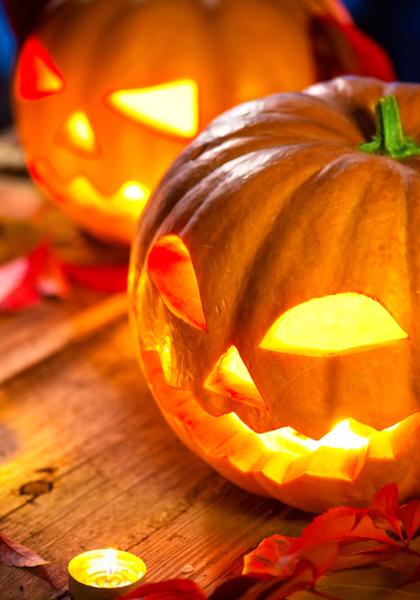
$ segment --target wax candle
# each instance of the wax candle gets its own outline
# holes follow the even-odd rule
[[[69,587],[73,600],[113,600],[137,587],[146,572],[146,565],[142,560],[133,554],[115,549],[98,549],[83,553],[73,558],[68,565],[69,579]]]

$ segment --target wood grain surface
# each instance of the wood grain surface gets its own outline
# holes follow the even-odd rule
[[[234,487],[194,456],[179,442],[163,420],[147,388],[137,363],[125,312],[125,299],[120,296],[103,298],[87,293],[79,293],[64,302],[43,302],[40,306],[20,314],[0,318],[0,531],[29,546],[50,561],[48,568],[54,587],[21,570],[0,566],[0,600],[67,600],[67,563],[75,555],[87,549],[112,546],[131,551],[141,556],[148,565],[148,581],[180,576],[190,577],[209,590],[231,574],[240,574],[242,555],[271,533],[297,534],[308,521],[308,517],[273,501],[255,497]]]

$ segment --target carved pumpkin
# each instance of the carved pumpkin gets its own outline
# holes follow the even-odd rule
[[[350,18],[337,0],[144,0],[140,3],[130,0],[44,1],[44,9],[22,49],[17,67],[15,89],[17,119],[30,171],[42,190],[85,228],[99,236],[125,242],[131,241],[137,219],[148,199],[150,192],[172,161],[200,130],[221,112],[240,102],[277,91],[300,89],[335,70],[392,77],[392,71],[383,55],[371,42],[364,55],[376,56],[375,65],[363,65],[360,33],[352,26]],[[26,0],[13,0],[14,11],[28,9]],[[16,17],[16,27],[27,29],[27,21]],[[314,48],[311,27],[316,35]]]
[[[300,94],[279,94],[235,108],[212,123],[174,164],[151,199],[142,219],[132,257],[130,284],[132,319],[145,376],[166,419],[183,441],[217,470],[247,490],[270,495],[302,509],[318,511],[335,504],[363,505],[384,482],[397,481],[404,498],[420,492],[420,247],[420,148],[410,137],[420,141],[420,86],[384,83],[374,79],[342,78],[314,86]],[[375,132],[374,105],[378,105],[376,138],[368,142]],[[405,135],[399,121],[398,104]]]

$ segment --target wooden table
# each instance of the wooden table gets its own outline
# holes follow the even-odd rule
[[[48,569],[54,583],[54,588],[25,571],[0,566],[0,600],[67,600],[67,563],[75,555],[87,549],[113,546],[141,555],[148,567],[148,582],[179,576],[190,577],[209,590],[231,574],[240,574],[242,556],[266,536],[276,532],[294,535],[308,522],[308,517],[277,502],[256,497],[238,489],[223,479],[182,445],[164,422],[148,390],[137,363],[126,316],[125,296],[106,297],[79,291],[66,301],[45,301],[37,307],[18,315],[0,317],[0,531],[38,552],[50,562]]]

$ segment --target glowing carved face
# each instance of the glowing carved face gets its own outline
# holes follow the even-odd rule
[[[91,81],[84,81],[68,67],[69,59],[64,49],[58,49],[55,57],[48,52],[47,45],[35,37],[30,37],[24,46],[17,67],[15,89],[20,125],[30,171],[41,188],[66,211],[88,229],[100,236],[120,241],[130,241],[137,219],[148,200],[151,190],[163,172],[186,144],[197,134],[199,126],[199,90],[195,79],[185,77],[150,85],[123,87],[124,75],[120,74],[121,86],[107,80],[100,86],[94,76]],[[129,79],[134,83],[131,73]]]
[[[284,312],[271,326],[259,344],[259,349],[272,352],[320,357],[330,357],[360,352],[404,340],[409,337],[392,316],[378,301],[360,293],[346,292],[308,300]],[[176,317],[201,330],[206,331],[206,324],[197,279],[189,252],[180,238],[174,235],[169,235],[159,239],[153,246],[146,261],[148,274],[166,306]],[[267,407],[237,348],[232,344],[217,361],[204,382],[204,388],[216,393],[229,396],[240,403],[263,409]],[[164,345],[165,362],[169,362],[167,341]]]
[[[349,416],[338,422],[318,440],[304,435],[291,427],[283,427],[259,434],[239,416],[243,407],[262,413],[270,412],[270,408],[237,347],[232,343],[217,360],[202,382],[202,389],[193,394],[173,379],[177,359],[176,342],[172,341],[170,326],[166,331],[156,333],[154,350],[152,339],[143,346],[146,371],[166,417],[177,432],[191,448],[207,460],[211,459],[225,475],[254,491],[262,492],[243,478],[257,469],[260,479],[274,496],[291,501],[281,486],[287,486],[302,477],[329,478],[346,486],[359,476],[367,460],[393,461],[405,447],[404,436],[418,427],[420,419],[418,413],[380,431]],[[296,355],[325,360],[365,353],[377,348],[407,342],[407,334],[397,321],[379,301],[364,294],[350,291],[307,300],[283,312],[269,327],[255,351],[268,359],[273,353],[286,358]],[[207,327],[196,274],[188,249],[180,238],[174,235],[167,235],[157,240],[150,250],[139,288],[140,296],[153,286],[158,296],[174,319],[207,335]],[[318,495],[312,500],[315,511],[329,502]],[[207,394],[217,402],[205,405],[199,397]],[[223,408],[223,399],[229,403],[238,408],[230,413]],[[299,505],[299,499],[291,502]]]

